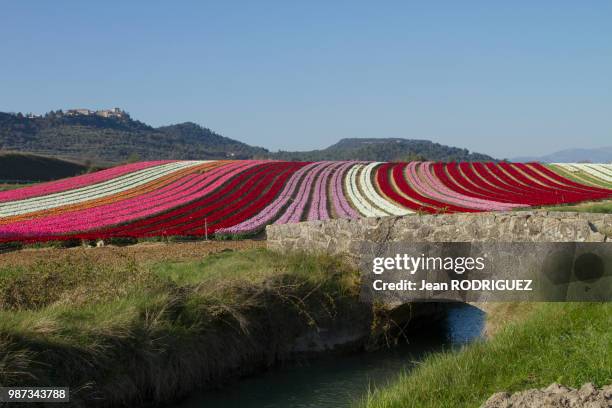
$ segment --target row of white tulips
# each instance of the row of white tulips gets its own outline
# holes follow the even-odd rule
[[[612,165],[601,164],[581,163],[555,163],[555,165],[560,167],[570,172],[574,172],[581,171],[586,173],[591,176],[595,177],[603,181],[612,182]]]
[[[0,218],[25,214],[32,212],[51,209],[67,205],[77,204],[92,200],[103,198],[110,195],[120,193],[130,189],[135,188],[177,171],[205,163],[207,161],[186,161],[169,163],[138,171],[121,176],[107,181],[84,187],[54,194],[22,200],[4,203],[0,203]]]
[[[608,181],[612,181],[612,169],[607,168],[607,165],[599,164],[577,164],[578,168],[592,175],[604,180]]]
[[[349,198],[355,207],[363,216],[370,217],[379,217],[391,215],[405,215],[411,213],[412,211],[400,207],[394,204],[379,194],[372,182],[371,176],[374,168],[381,163],[371,163],[367,165],[357,164],[350,168],[345,179],[345,188]]]
[[[371,204],[360,191],[357,184],[358,176],[359,171],[365,166],[361,164],[357,164],[350,168],[345,179],[345,188],[348,194],[350,200],[356,208],[363,216],[370,217],[379,217],[388,215],[388,214]]]
[[[366,165],[365,167],[361,172],[359,180],[363,190],[369,200],[384,211],[391,215],[405,215],[413,212],[409,210],[398,206],[381,196],[376,190],[372,182],[372,172],[376,166],[383,163],[376,162]]]

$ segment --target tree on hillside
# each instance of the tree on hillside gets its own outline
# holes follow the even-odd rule
[[[140,157],[138,153],[132,152],[128,157],[126,161],[128,163],[133,163],[141,161]]]
[[[425,161],[428,159],[423,155],[419,154],[412,152],[402,157],[398,160],[395,161],[402,162],[423,161]]]

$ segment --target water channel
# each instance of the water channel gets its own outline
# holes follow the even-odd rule
[[[450,307],[443,322],[439,325],[411,335],[406,343],[395,348],[367,353],[360,353],[343,357],[331,356],[286,368],[282,368],[240,380],[218,390],[198,392],[173,408],[213,407],[220,408],[334,408],[349,407],[367,394],[368,389],[383,386],[396,378],[400,373],[409,371],[429,353],[460,346],[480,338],[484,325],[485,315],[480,309],[464,304],[457,304]]]

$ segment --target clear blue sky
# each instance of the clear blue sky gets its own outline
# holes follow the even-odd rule
[[[3,2],[0,17],[0,111],[44,112],[52,109],[122,107],[135,118],[156,126],[186,121],[196,122],[227,136],[267,148],[300,150],[325,147],[343,137],[399,137],[428,139],[502,157],[548,153],[562,148],[612,145],[612,1],[443,1],[385,2],[327,1],[229,2],[145,1],[139,2],[25,1]]]

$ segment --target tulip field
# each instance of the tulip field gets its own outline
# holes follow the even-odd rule
[[[104,239],[116,237],[137,237],[223,235],[247,235],[262,231],[266,225],[336,218],[376,217],[406,215],[413,213],[439,213],[505,211],[536,206],[556,205],[612,198],[612,165],[596,164],[555,164],[488,162],[441,163],[427,162],[393,163],[344,161],[294,162],[249,160],[245,161],[155,161],[129,164],[67,179],[0,192],[0,242],[18,241],[29,242],[74,239]]]

